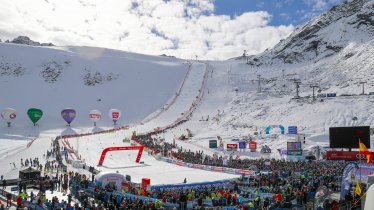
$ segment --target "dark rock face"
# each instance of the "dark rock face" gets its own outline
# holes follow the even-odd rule
[[[119,75],[111,73],[106,74],[98,72],[92,72],[88,69],[85,69],[86,73],[82,77],[84,85],[89,86],[94,86],[99,85],[115,80],[119,77]]]
[[[19,36],[15,38],[9,43],[20,44],[35,46],[55,46],[51,43],[42,43],[36,42],[30,39],[29,37],[25,36]]]

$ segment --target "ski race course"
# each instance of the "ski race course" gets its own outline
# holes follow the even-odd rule
[[[180,59],[170,55],[146,55],[98,47],[41,45],[22,35],[13,41],[0,42],[0,176],[11,183],[0,190],[0,199],[10,191],[18,198],[16,185],[38,188],[39,199],[45,194],[49,200],[54,196],[66,200],[69,193],[73,194],[75,204],[89,202],[84,196],[96,198],[103,193],[102,198],[95,200],[112,206],[109,194],[128,199],[115,202],[135,208],[148,202],[172,209],[186,204],[190,209],[204,205],[208,207],[219,206],[229,210],[244,209],[269,209],[289,208],[300,210],[325,205],[325,199],[348,209],[363,200],[370,175],[374,173],[372,146],[374,142],[374,75],[373,71],[374,61],[374,0],[353,0],[336,5],[330,10],[299,26],[287,37],[274,46],[256,55],[246,55],[214,61]],[[20,180],[24,169],[39,168],[42,176]],[[162,40],[169,37],[152,27],[152,34],[158,34]],[[52,193],[57,180],[64,184],[58,192]],[[142,5],[141,1],[132,4],[133,9]],[[206,41],[207,48],[217,47]],[[48,204],[41,202],[34,210]],[[56,202],[66,207],[66,202]]]
[[[121,129],[105,134],[97,134],[60,140],[62,146],[71,148],[76,151],[69,154],[69,159],[74,160],[82,159],[89,166],[96,166],[102,151],[105,147],[120,146],[128,146],[130,145],[122,142],[123,138],[129,138],[134,130],[140,133],[144,133],[156,130],[163,130],[176,125],[186,120],[200,104],[203,98],[209,71],[207,64],[196,62],[185,63],[188,68],[175,92],[160,109],[150,114],[141,121],[137,123],[130,123],[125,130]],[[173,184],[182,183],[185,177],[189,182],[200,182],[221,180],[236,177],[236,175],[214,172],[205,171],[175,165],[158,160],[148,152],[144,152],[140,163],[135,163],[137,151],[118,151],[108,153],[103,166],[96,168],[101,171],[117,172],[130,175],[135,182],[140,182],[142,178],[150,178],[155,185],[166,184]],[[14,137],[22,128],[27,131],[17,140],[9,140],[3,139],[1,142],[1,154],[0,167],[4,169],[2,173],[6,179],[17,178],[20,167],[19,163],[21,159],[34,158],[44,161],[43,154],[39,148],[44,148],[46,150],[51,147],[51,140],[57,136],[62,135],[75,135],[91,133],[97,131],[102,132],[110,127],[100,127],[100,121],[97,128],[75,126],[72,122],[72,126],[65,129],[55,129],[44,131],[44,123],[33,127],[19,128],[17,124],[9,128],[3,127],[3,135],[9,138]],[[16,165],[16,168],[13,167],[13,161]],[[127,114],[124,114],[126,119]]]

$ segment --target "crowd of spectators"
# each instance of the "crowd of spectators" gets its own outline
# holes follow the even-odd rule
[[[318,189],[325,188],[330,191],[339,191],[339,185],[344,162],[322,161],[290,161],[271,159],[244,159],[236,158],[232,155],[227,157],[216,155],[209,156],[202,151],[195,151],[187,150],[159,139],[152,138],[148,135],[132,138],[138,143],[144,145],[153,153],[157,153],[189,163],[240,169],[249,169],[260,172],[252,176],[243,176],[239,179],[225,184],[208,186],[162,189],[145,189],[138,187],[133,187],[129,190],[118,193],[118,191],[107,186],[97,186],[84,174],[67,172],[61,155],[58,137],[51,143],[52,149],[48,150],[44,167],[45,172],[54,171],[53,175],[46,174],[38,179],[39,191],[36,195],[32,192],[29,196],[25,189],[21,188],[20,193],[26,194],[25,198],[36,205],[50,209],[155,209],[163,209],[167,204],[175,209],[186,209],[192,205],[194,209],[203,209],[211,206],[217,209],[263,209],[292,208],[292,202],[305,207],[310,200],[314,198],[314,194]],[[45,194],[47,189],[51,191],[58,191],[68,195],[68,200],[60,200],[55,196],[49,201]],[[327,201],[322,204],[325,208],[336,209],[339,205],[339,201]],[[346,201],[355,201],[355,196],[350,193],[346,196]],[[40,167],[39,160],[35,159],[29,162]],[[139,195],[146,199],[141,199]]]
[[[310,199],[314,199],[314,195],[317,190],[323,187],[330,191],[336,192],[340,190],[341,174],[346,163],[343,161],[291,161],[272,159],[243,159],[235,157],[232,155],[225,156],[213,155],[208,155],[201,151],[195,151],[187,150],[177,146],[152,137],[151,135],[144,135],[144,136],[133,138],[139,143],[144,145],[157,152],[164,151],[163,155],[180,160],[186,163],[200,164],[212,166],[233,168],[240,169],[253,169],[259,172],[269,172],[267,173],[261,173],[257,176],[253,177],[246,182],[242,182],[240,195],[245,197],[246,190],[255,187],[258,189],[257,193],[273,193],[276,195],[273,199],[267,200],[255,196],[254,201],[258,200],[261,205],[288,208],[292,200],[300,205],[305,206]],[[174,201],[182,191],[171,193],[173,196],[169,197]],[[329,205],[336,204],[337,202],[326,201],[324,205]],[[201,194],[198,193],[195,199],[199,199]],[[354,201],[348,196],[346,201]],[[226,202],[218,202],[221,204]],[[256,209],[259,206],[255,205]],[[169,192],[164,194],[170,194]]]

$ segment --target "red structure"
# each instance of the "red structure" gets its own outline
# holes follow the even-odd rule
[[[149,178],[142,178],[142,182],[141,185],[143,189],[148,189],[146,188],[150,185],[150,181],[151,182]]]
[[[102,152],[98,165],[98,166],[102,166],[103,163],[107,152],[112,151],[129,150],[139,150],[138,153],[136,160],[136,163],[139,163],[141,158],[144,147],[145,146],[124,146],[122,147],[111,147],[105,148]]]

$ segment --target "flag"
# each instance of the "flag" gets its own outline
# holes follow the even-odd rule
[[[360,140],[359,141],[359,147],[360,151],[359,152],[360,154],[364,154],[367,155],[367,163],[371,164],[370,163],[372,162],[373,158],[373,153],[368,150],[364,143]]]
[[[359,145],[360,153],[364,154],[368,152],[368,150],[364,143],[360,140],[359,141]]]
[[[367,154],[367,163],[370,164],[372,163],[373,159],[373,155],[374,154],[371,153]]]
[[[359,196],[361,195],[361,188],[358,182],[357,181],[355,193]]]

